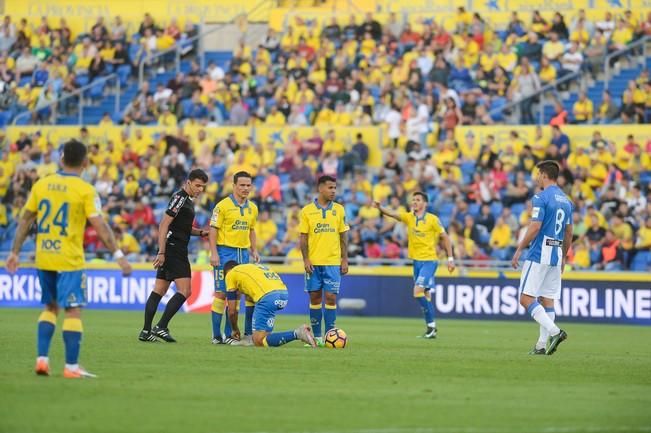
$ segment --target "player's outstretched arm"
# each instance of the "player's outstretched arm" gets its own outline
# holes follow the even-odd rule
[[[97,232],[99,237],[106,247],[112,253],[114,258],[122,270],[123,275],[127,276],[131,274],[132,270],[131,266],[126,259],[123,252],[117,247],[117,243],[113,232],[105,221],[101,216],[97,215],[89,218],[88,219],[91,224]]]
[[[19,221],[11,251],[7,259],[6,264],[7,271],[11,274],[15,273],[18,268],[18,255],[28,235],[30,228],[36,219],[37,213],[24,209]]]
[[[513,258],[512,261],[512,265],[514,269],[517,269],[519,265],[519,259],[521,254],[524,249],[528,247],[538,234],[540,230],[542,225],[542,221],[532,221],[529,225],[525,234],[521,242],[519,243]]]
[[[452,244],[450,239],[447,233],[443,232],[440,236],[440,241],[443,245],[443,246],[446,251],[448,261],[447,266],[450,273],[454,271],[455,267],[454,258],[452,248]]]
[[[374,200],[373,204],[380,212],[382,214],[390,217],[397,220],[397,221],[401,221],[400,215],[394,211],[388,208],[382,207],[380,203]]]

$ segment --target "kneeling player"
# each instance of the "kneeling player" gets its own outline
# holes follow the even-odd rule
[[[288,301],[288,293],[287,288],[278,274],[266,266],[254,264],[239,264],[234,261],[230,261],[224,265],[224,270],[228,304],[228,315],[233,331],[233,338],[239,339],[240,333],[238,326],[238,313],[236,305],[239,300],[239,293],[244,294],[256,304],[253,315],[253,345],[258,346],[280,346],[298,339],[316,348],[316,343],[310,328],[304,324],[293,331],[288,331],[272,333],[274,325],[276,312],[285,308]]]

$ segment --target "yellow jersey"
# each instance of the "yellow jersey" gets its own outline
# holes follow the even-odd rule
[[[266,294],[274,291],[287,290],[287,288],[277,273],[265,266],[257,264],[243,264],[235,267],[226,275],[225,282],[227,292],[231,292],[238,291],[250,298],[256,303]]]
[[[248,248],[251,246],[250,237],[250,230],[255,229],[258,213],[258,208],[253,202],[246,200],[244,204],[240,206],[236,201],[233,195],[229,196],[221,200],[214,208],[210,222],[210,226],[217,229],[217,245],[225,246],[235,248]]]
[[[83,244],[84,233],[87,219],[101,214],[101,203],[98,195],[94,187],[76,175],[59,172],[36,181],[32,189],[30,195],[25,205],[26,210],[37,214],[36,261],[36,268],[40,270],[59,271],[76,271],[84,268],[85,262]]]
[[[308,235],[308,257],[312,264],[318,266],[335,266],[341,264],[340,234],[348,231],[349,227],[345,220],[345,212],[344,207],[340,204],[332,201],[327,207],[321,208],[316,199],[311,203],[302,208],[299,219],[299,233]]]
[[[413,260],[425,261],[438,260],[436,245],[441,234],[446,232],[438,217],[430,213],[425,213],[422,218],[417,217],[413,212],[402,212],[399,219],[408,227],[408,257]]]

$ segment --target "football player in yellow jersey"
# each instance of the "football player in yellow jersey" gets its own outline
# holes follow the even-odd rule
[[[231,260],[239,264],[248,264],[251,256],[255,262],[259,262],[259,257],[256,246],[257,242],[255,228],[258,216],[258,207],[248,199],[252,186],[252,176],[247,172],[241,171],[234,174],[233,181],[233,193],[219,202],[214,208],[210,223],[209,236],[211,248],[211,255],[210,262],[214,269],[215,281],[215,292],[211,312],[213,344],[232,343],[230,322],[227,320],[224,327],[224,339],[221,332],[221,324],[226,305],[226,288],[224,284],[224,278],[223,265]],[[254,306],[251,302],[247,302],[245,316],[245,336],[252,336],[252,321]]]
[[[63,374],[66,378],[96,377],[78,365],[82,332],[81,309],[86,303],[86,282],[83,243],[86,220],[90,222],[125,274],[130,274],[131,268],[124,255],[117,247],[114,235],[102,217],[100,200],[93,186],[81,179],[81,174],[88,163],[86,145],[72,139],[63,146],[62,171],[38,180],[33,186],[19,222],[12,248],[6,263],[8,272],[14,274],[18,267],[18,254],[34,222],[37,226],[35,263],[42,292],[41,301],[45,306],[38,320],[37,345],[38,356],[35,370],[38,375],[49,375],[49,346],[55,330],[57,315],[60,308],[64,308],[63,335],[66,362]]]
[[[319,178],[317,183],[318,197],[311,203],[302,208],[299,219],[300,246],[305,268],[305,289],[310,295],[310,317],[312,329],[318,345],[322,345],[322,321],[325,317],[325,331],[335,328],[336,318],[336,299],[340,288],[341,276],[348,272],[348,233],[349,228],[345,220],[345,211],[342,205],[334,202],[337,186],[335,178],[325,175]],[[323,295],[325,291],[325,313],[322,309]]]
[[[248,345],[277,347],[298,339],[313,347],[317,347],[309,326],[304,324],[292,331],[288,331],[272,333],[274,325],[276,312],[285,308],[288,301],[288,293],[287,288],[278,274],[266,266],[258,264],[240,264],[232,260],[224,265],[225,282],[228,302],[228,315],[233,331],[233,336],[239,339],[240,333],[238,326],[238,305],[241,293],[245,295],[247,300],[255,304],[255,311],[252,324],[253,332],[252,341],[242,340],[233,344],[237,345]]]
[[[397,213],[391,209],[385,208],[376,202],[375,205],[382,214],[393,218],[405,224],[408,229],[408,257],[413,260],[413,273],[415,285],[413,291],[414,296],[421,305],[427,327],[423,337],[430,339],[436,338],[437,330],[435,320],[435,310],[431,300],[431,294],[435,288],[434,278],[438,265],[438,259],[436,247],[441,240],[448,256],[447,266],[450,273],[455,269],[453,254],[450,240],[438,217],[426,211],[428,196],[422,192],[415,192],[412,196],[412,212]]]

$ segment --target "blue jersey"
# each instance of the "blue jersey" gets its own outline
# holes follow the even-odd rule
[[[554,185],[547,188],[533,197],[532,202],[532,221],[540,221],[542,224],[539,232],[529,248],[527,259],[533,262],[554,266],[560,266],[562,259],[562,247],[566,226],[572,223],[572,216],[573,206],[570,200],[558,186]]]

